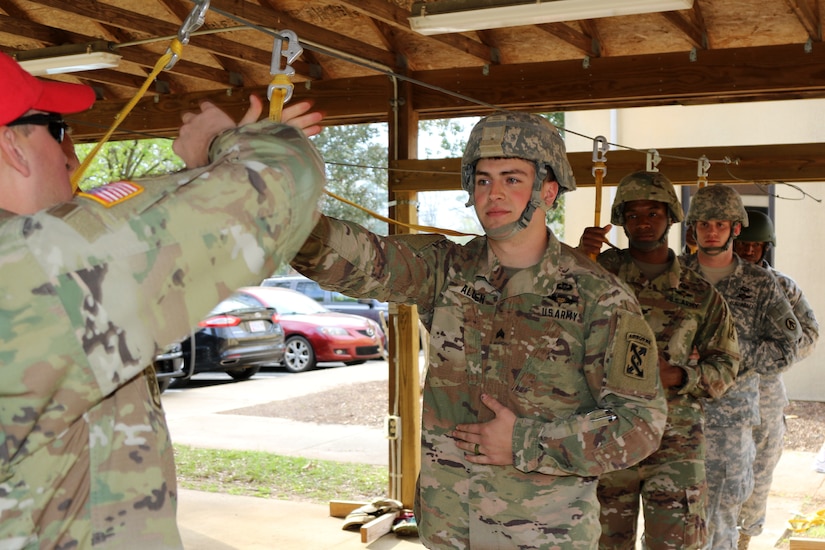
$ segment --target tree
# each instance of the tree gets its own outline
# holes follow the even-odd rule
[[[109,142],[103,145],[85,172],[80,185],[81,189],[88,189],[114,181],[131,180],[161,175],[180,170],[185,165],[172,150],[172,140],[161,138],[152,139],[119,141]],[[79,144],[75,148],[81,163],[93,148],[95,144]]]
[[[313,141],[326,162],[327,188],[334,193],[381,215],[387,216],[387,168],[388,160],[386,140],[380,140],[387,135],[381,125],[375,124],[353,125],[328,127],[319,135],[314,137]],[[378,220],[364,212],[330,197],[325,197],[320,209],[326,215],[359,223],[380,234],[387,235],[387,224]]]

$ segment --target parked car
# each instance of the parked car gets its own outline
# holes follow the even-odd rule
[[[157,379],[159,389],[162,394],[168,388],[174,378],[185,376],[184,363],[182,348],[181,343],[175,343],[165,348],[163,353],[157,355],[154,359],[153,365]]]
[[[213,308],[199,324],[199,328],[194,334],[194,338],[186,339],[181,342],[185,375],[172,380],[173,386],[185,385],[194,373],[224,371],[235,380],[247,380],[256,374],[262,366],[280,363],[284,359],[285,347],[285,332],[279,320],[279,314],[274,307],[263,304],[246,294],[236,292]],[[195,349],[193,354],[192,341]]]
[[[347,296],[341,293],[322,289],[317,282],[300,275],[293,276],[283,276],[267,278],[262,281],[261,286],[288,288],[299,292],[311,298],[330,310],[338,312],[360,315],[371,319],[383,327],[388,319],[388,304],[374,299],[358,299]],[[383,313],[384,320],[380,319]]]
[[[312,369],[320,362],[342,362],[348,365],[359,364],[382,356],[385,337],[378,323],[364,317],[330,311],[319,303],[299,292],[284,288],[258,286],[239,289],[238,293],[255,300],[262,306],[276,309],[286,336],[286,350],[282,363],[289,372],[300,372]]]

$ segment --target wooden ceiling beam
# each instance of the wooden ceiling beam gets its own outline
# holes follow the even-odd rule
[[[535,26],[571,45],[589,57],[599,57],[599,52],[597,48],[597,43],[592,37],[585,34],[564,23],[550,23],[538,24]]]
[[[788,4],[804,27],[810,39],[817,42],[822,40],[822,30],[820,22],[819,0],[813,0],[813,6],[809,0],[786,0]]]
[[[503,108],[541,112],[565,111],[646,106],[704,104],[756,100],[774,100],[825,97],[825,81],[815,75],[825,74],[825,44],[815,43],[808,54],[801,45],[702,51],[694,62],[687,53],[592,59],[587,70],[578,62],[567,61],[482,68],[415,72],[412,78]],[[392,93],[390,81],[385,75],[367,77],[296,83],[293,99],[314,99],[318,108],[328,113],[330,124],[358,122],[385,122]],[[425,119],[488,114],[491,108],[417,85],[414,109]],[[219,90],[180,95],[170,94],[169,102],[187,103],[192,97],[222,104],[228,97],[243,95],[244,100],[253,91],[259,93],[265,86],[241,90],[224,88]],[[109,123],[126,101],[122,100],[98,101],[93,110],[82,116]],[[160,132],[176,131],[176,126],[169,127],[169,113],[163,109],[155,119]]]
[[[148,95],[140,100],[132,111],[121,124],[112,140],[135,139],[150,137],[173,137],[177,135],[180,124],[180,115],[184,112],[197,110],[202,101],[210,101],[226,111],[234,120],[239,120],[249,106],[248,97],[253,94],[266,99],[267,86],[240,88],[225,88],[219,91],[195,92],[182,94]],[[385,121],[391,109],[392,86],[390,80],[383,75],[353,79],[313,82],[309,89],[305,83],[295,83],[292,102],[304,99],[313,99],[316,108],[326,114],[325,123],[329,125],[350,124]],[[96,102],[92,110],[66,117],[73,129],[73,137],[77,143],[97,141],[105,134],[115,117],[126,106],[127,100],[102,100]]]
[[[690,41],[694,48],[703,49],[707,49],[708,45],[707,35],[705,31],[688,19],[681,13],[681,12],[674,11],[670,12],[663,12],[661,15],[684,34],[685,37]]]
[[[803,44],[700,51],[694,59],[686,52],[640,56],[591,58],[587,67],[579,60],[513,65],[414,72],[414,78],[432,85],[435,89],[420,87],[416,94],[416,109],[423,119],[487,114],[491,109],[464,99],[444,94],[439,89],[451,90],[473,99],[503,108],[546,112],[682,104],[703,104],[772,99],[791,99],[825,97],[825,80],[816,76],[825,74],[825,43],[814,43],[808,51]]]
[[[177,35],[181,26],[100,2],[75,2],[70,4],[62,0],[33,0],[35,3],[81,16],[103,24],[115,22],[120,26],[137,32],[160,37]],[[197,47],[240,60],[250,61],[269,66],[271,61],[271,48],[266,50],[212,35],[199,35],[192,38],[188,47]],[[316,69],[297,60],[292,65],[300,75],[309,77]]]
[[[662,158],[659,168],[675,185],[695,185],[697,181],[697,159],[704,155],[712,159],[731,159],[731,165],[712,164],[708,172],[709,183],[738,184],[761,183],[825,181],[825,143],[791,144],[751,146],[729,146],[657,149]],[[403,160],[390,162],[390,191],[419,191],[460,190],[460,169],[461,159]],[[646,156],[644,152],[626,150],[608,151],[606,156],[608,169],[604,181],[604,185],[615,186],[624,175],[645,168]],[[592,173],[592,151],[568,153],[568,157],[579,187],[594,187]]]
[[[380,22],[406,34],[413,34],[417,36],[421,36],[411,29],[409,23],[409,12],[384,0],[338,0],[339,3],[356,12]],[[436,41],[458,51],[471,55],[487,63],[497,63],[497,57],[494,52],[483,44],[460,34],[449,34],[437,35],[426,37],[430,40]]]
[[[342,52],[351,56],[368,60],[392,68],[396,68],[396,57],[391,53],[371,45],[305,22],[293,17],[282,11],[274,11],[258,5],[242,0],[211,0],[210,7],[231,14],[240,19],[253,22],[257,25],[278,30],[290,30],[296,33],[299,40],[314,44],[320,44],[334,52]]]

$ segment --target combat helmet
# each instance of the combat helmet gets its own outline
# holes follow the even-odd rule
[[[730,220],[733,224],[739,223],[744,227],[748,227],[748,214],[737,191],[730,187],[718,184],[700,188],[691,200],[686,220],[687,224],[693,225],[697,221],[720,220]]]
[[[611,224],[623,226],[625,222],[624,217],[624,205],[629,202],[637,200],[650,200],[660,202],[667,205],[672,222],[681,222],[684,217],[681,205],[678,199],[672,182],[660,172],[636,171],[623,177],[618,184],[611,211]]]
[[[731,229],[729,237],[722,247],[703,247],[697,243],[697,247],[708,255],[716,255],[730,248],[734,238],[740,227],[748,227],[748,215],[738,192],[731,188],[720,184],[701,187],[696,193],[691,201],[685,222],[691,227],[695,234],[697,222],[713,220],[727,220],[731,222]]]
[[[539,115],[519,112],[505,112],[490,115],[481,119],[472,130],[462,160],[462,188],[470,195],[466,207],[474,204],[475,171],[478,160],[485,158],[520,158],[534,163],[536,172],[531,199],[518,221],[498,232],[502,237],[506,232],[511,235],[527,226],[532,218],[533,212],[538,208],[545,209],[540,195],[541,189],[550,169],[559,185],[559,194],[569,191],[575,190],[576,186],[571,167],[567,158],[565,144],[556,127],[545,118]]]
[[[737,236],[737,241],[750,242],[760,242],[769,243],[776,247],[776,239],[774,227],[770,218],[760,210],[746,209],[749,223],[747,227],[742,230],[739,236]]]

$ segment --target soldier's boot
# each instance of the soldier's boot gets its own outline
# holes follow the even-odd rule
[[[748,535],[740,532],[738,540],[737,550],[747,550],[748,548],[751,537]]]

